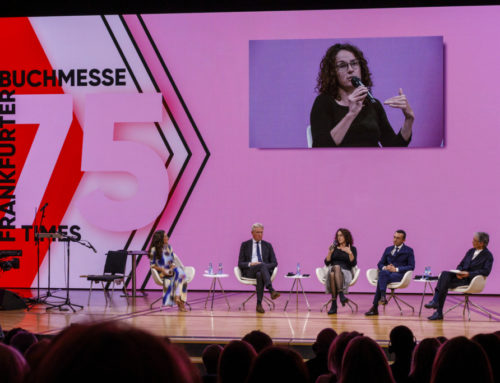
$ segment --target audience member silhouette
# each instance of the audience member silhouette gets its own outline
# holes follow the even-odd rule
[[[328,374],[324,374],[318,377],[317,383],[335,383],[340,375],[341,369],[342,360],[344,355],[345,350],[351,340],[355,338],[364,335],[355,331],[353,332],[344,332],[338,335],[335,339],[330,346],[328,354],[328,368],[329,372]]]
[[[361,382],[380,383],[394,383],[394,380],[388,362],[384,353],[380,347],[375,341],[368,337],[362,336],[358,336],[350,341],[346,349],[342,361],[342,365],[338,381],[342,383],[357,383]]]
[[[388,351],[395,354],[394,362],[391,366],[392,374],[396,383],[404,383],[408,382],[408,376],[410,372],[411,363],[413,350],[416,344],[415,338],[411,330],[408,327],[400,325],[393,328],[390,333],[390,343]]]
[[[223,349],[220,345],[214,344],[206,347],[205,348],[202,354],[202,359],[205,369],[206,374],[202,376],[203,383],[217,383],[217,375],[219,360],[220,355]]]
[[[19,332],[23,331],[27,331],[22,328],[17,327],[12,329],[5,334],[4,340],[3,342],[8,345],[10,345],[10,342],[13,337]]]
[[[435,359],[432,370],[431,383],[447,383],[451,382],[456,383],[493,383],[491,368],[485,352],[480,345],[462,336],[450,339],[440,347]]]
[[[28,366],[24,358],[17,349],[5,344],[0,343],[0,382],[4,383],[22,383],[26,374],[28,370]]]
[[[219,358],[218,379],[218,383],[245,383],[248,376],[253,362],[256,356],[256,352],[252,346],[246,342],[242,341],[232,341],[225,346]]]
[[[33,344],[37,343],[38,339],[35,335],[30,332],[26,331],[18,331],[10,340],[10,345],[15,348],[22,354],[24,355],[25,351]]]
[[[127,381],[136,383],[145,382],[170,382],[197,383],[201,381],[199,373],[190,362],[184,350],[149,333],[138,329],[112,322],[106,322],[97,324],[80,324],[70,326],[54,339],[44,360],[51,362],[41,363],[31,376],[31,381],[38,383],[60,383],[64,382],[81,383],[98,380],[112,382]]]
[[[414,348],[411,370],[409,376],[409,381],[412,383],[429,383],[431,378],[432,366],[436,355],[441,343],[435,338],[425,338]]]
[[[318,334],[315,342],[312,346],[313,352],[315,353],[315,357],[310,359],[306,362],[306,366],[308,370],[309,375],[309,379],[311,383],[315,383],[318,377],[323,374],[328,374],[328,353],[330,346],[334,340],[336,338],[337,334],[334,329],[330,328],[326,328],[321,331]]]
[[[442,344],[445,343],[448,339],[447,337],[443,336],[439,336],[435,338]]]
[[[273,346],[265,349],[256,358],[249,376],[247,383],[274,383],[278,382],[295,383],[307,383],[309,380],[306,366],[301,356],[294,350],[282,347]]]
[[[264,349],[273,345],[272,338],[267,334],[259,330],[254,330],[244,336],[242,340],[248,343],[253,346],[258,355],[259,353]]]
[[[471,340],[477,343],[482,347],[486,354],[490,363],[491,369],[492,367],[493,381],[496,383],[500,383],[500,338],[494,334],[476,334]]]

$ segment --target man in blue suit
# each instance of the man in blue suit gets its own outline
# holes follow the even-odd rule
[[[491,272],[493,261],[493,255],[487,248],[489,241],[489,234],[482,232],[478,232],[474,234],[472,242],[473,248],[469,249],[457,268],[461,272],[455,273],[448,271],[443,271],[440,276],[435,290],[435,294],[432,300],[424,306],[427,308],[433,308],[437,310],[427,319],[432,320],[443,320],[443,308],[448,291],[448,289],[470,284],[471,280],[477,275],[488,276]]]
[[[406,234],[404,230],[397,230],[394,234],[393,241],[394,245],[386,248],[377,266],[379,271],[376,292],[374,297],[373,304],[369,311],[364,314],[367,316],[371,316],[378,315],[378,304],[387,305],[386,293],[387,285],[390,283],[401,281],[405,273],[410,270],[414,270],[415,266],[415,262],[413,249],[405,245]]]

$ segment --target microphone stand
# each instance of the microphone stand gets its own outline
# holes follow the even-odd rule
[[[61,311],[67,311],[70,309],[74,312],[76,312],[74,307],[78,307],[79,309],[83,309],[82,305],[75,304],[71,302],[69,295],[70,285],[70,243],[74,242],[78,243],[95,251],[96,251],[90,243],[90,242],[82,240],[83,241],[78,241],[73,237],[60,233],[62,237],[68,239],[67,246],[67,258],[66,281],[66,296],[65,301],[60,304],[56,305],[52,305],[52,307],[46,308],[46,312],[54,308],[58,308],[60,312]],[[64,308],[64,306],[68,306],[69,308]]]
[[[28,312],[32,308],[37,304],[47,303],[42,300],[40,293],[40,239],[37,234],[36,226],[35,224],[34,233],[37,249],[37,296],[28,300]],[[34,216],[40,211],[42,212],[38,226],[38,232],[42,224],[45,214],[45,209],[44,207],[39,210],[37,208]],[[36,224],[36,219],[35,222]]]

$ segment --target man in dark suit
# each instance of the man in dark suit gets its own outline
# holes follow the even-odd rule
[[[369,311],[364,314],[367,316],[371,316],[378,315],[378,304],[384,305],[388,302],[386,298],[386,290],[389,283],[397,282],[401,281],[405,273],[410,270],[414,270],[415,266],[415,262],[413,249],[405,245],[406,233],[402,230],[397,230],[394,234],[393,241],[394,245],[386,248],[377,266],[379,271],[376,292],[374,297],[373,304]]]
[[[252,227],[251,232],[253,239],[246,241],[241,244],[239,256],[238,265],[242,272],[243,277],[254,278],[257,280],[256,290],[257,296],[257,302],[256,311],[260,313],[265,312],[262,306],[262,302],[264,291],[264,287],[269,290],[272,300],[277,298],[281,295],[276,291],[273,288],[270,276],[277,265],[276,257],[272,245],[268,242],[262,240],[264,227],[259,223],[255,223]]]
[[[433,308],[437,310],[427,319],[432,320],[443,320],[443,308],[448,291],[448,289],[470,284],[472,278],[478,275],[488,276],[491,272],[493,261],[493,255],[487,248],[489,241],[489,234],[482,232],[478,232],[474,234],[472,242],[473,248],[467,251],[465,256],[457,267],[460,273],[455,273],[448,271],[443,271],[440,276],[435,290],[435,294],[432,300],[424,306],[427,308]]]

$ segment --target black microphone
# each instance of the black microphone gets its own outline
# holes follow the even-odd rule
[[[40,210],[40,211],[45,209],[48,205],[48,202],[46,202]]]
[[[358,77],[355,76],[351,78],[351,82],[354,87],[364,86],[364,85]],[[376,101],[374,97],[372,95],[368,89],[367,93],[367,97],[370,101],[371,103],[375,103]]]

